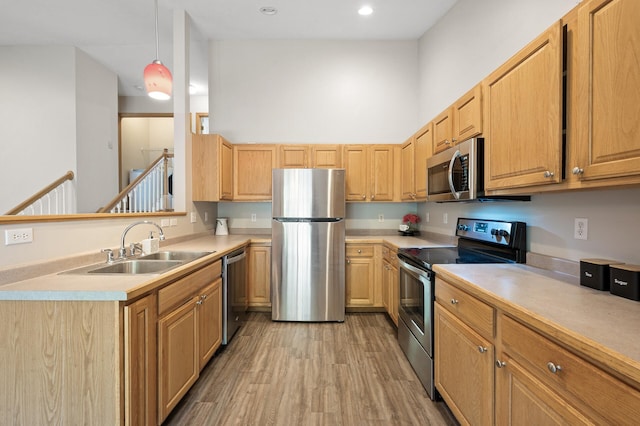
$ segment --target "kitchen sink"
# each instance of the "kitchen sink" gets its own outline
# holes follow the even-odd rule
[[[170,261],[174,260],[185,261],[191,261],[210,254],[215,252],[203,252],[181,251],[161,251],[158,252],[142,256],[138,259],[143,260],[157,260]]]
[[[180,260],[128,260],[103,266],[96,267],[95,269],[91,269],[85,272],[91,274],[145,274],[160,273],[183,264],[184,262]]]

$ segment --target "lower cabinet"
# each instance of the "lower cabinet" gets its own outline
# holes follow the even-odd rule
[[[199,299],[196,303],[198,306],[199,356],[199,370],[202,370],[208,361],[212,358],[216,351],[220,347],[222,340],[222,279],[220,277],[210,285],[203,289]]]
[[[346,244],[345,284],[346,294],[346,308],[383,307],[380,281],[377,277],[375,253],[375,245],[371,244]]]
[[[397,327],[398,324],[399,285],[399,280],[397,264],[396,251],[389,248],[390,247],[382,246],[382,293],[383,305],[392,320]]]
[[[248,307],[257,310],[271,308],[271,278],[270,274],[271,266],[271,246],[267,243],[256,243],[250,245],[248,251]]]

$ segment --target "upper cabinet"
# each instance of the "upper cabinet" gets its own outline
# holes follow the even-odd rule
[[[414,136],[415,142],[414,152],[415,160],[414,164],[415,188],[415,199],[419,201],[424,201],[427,197],[427,175],[426,160],[432,155],[433,139],[433,127],[431,123],[428,124],[419,130]]]
[[[342,146],[335,144],[326,144],[321,145],[311,145],[311,168],[342,168]]]
[[[522,187],[559,182],[562,178],[562,96],[563,48],[562,25],[557,22],[484,80],[483,87],[485,118],[484,124],[485,148],[485,186],[487,190]]]
[[[415,140],[413,136],[401,146],[401,197],[403,201],[412,201],[416,199],[415,186]]]
[[[310,161],[310,147],[307,145],[298,144],[300,145],[279,145],[279,155],[278,168],[308,168]]]
[[[438,153],[460,142],[482,133],[482,85],[477,85],[472,89],[461,97],[451,106],[436,117],[433,121],[433,152]]]
[[[210,201],[231,200],[233,196],[233,146],[221,136],[216,134],[193,134],[192,139],[192,188],[194,201]]]
[[[293,144],[289,145],[278,145],[279,152],[278,167],[281,168],[342,168],[342,145],[332,144],[316,144],[312,145],[298,144]]]
[[[395,150],[399,149],[399,145],[344,145],[343,165],[346,170],[346,201],[394,201],[395,183],[397,181],[395,174],[396,170],[395,163]]]
[[[239,144],[233,146],[234,162],[233,160],[234,168],[234,190],[233,201],[267,201],[271,200],[272,194],[272,169],[276,167],[276,145]]]
[[[606,178],[617,178],[612,184],[640,182],[640,107],[638,101],[640,85],[640,3],[636,0],[592,0],[584,3],[578,11],[578,24],[576,42],[576,92],[574,97],[576,116],[574,156],[567,165],[568,170],[586,184],[590,184],[595,180]]]

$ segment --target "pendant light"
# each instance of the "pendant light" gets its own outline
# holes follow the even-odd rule
[[[171,98],[172,86],[172,75],[168,68],[163,65],[159,58],[158,18],[158,2],[155,0],[155,26],[156,48],[156,59],[151,63],[145,67],[144,74],[144,82],[147,93],[151,98],[162,100],[167,100]]]

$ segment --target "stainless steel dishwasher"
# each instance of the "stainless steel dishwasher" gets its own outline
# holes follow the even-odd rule
[[[222,341],[222,345],[227,345],[242,323],[245,319],[248,306],[247,289],[247,279],[246,256],[245,249],[241,248],[223,256],[223,317],[222,326],[223,330]]]

